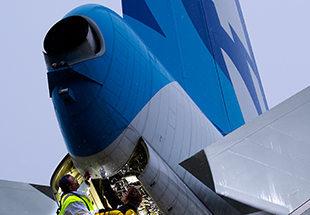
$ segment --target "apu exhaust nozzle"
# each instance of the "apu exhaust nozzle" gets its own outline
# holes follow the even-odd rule
[[[70,16],[56,23],[48,32],[44,40],[44,47],[45,53],[44,53],[46,64],[48,69],[57,69],[62,67],[69,66],[75,63],[90,59],[98,56],[99,52],[103,54],[104,50],[104,45],[103,38],[101,34],[93,22],[88,18],[81,16]]]

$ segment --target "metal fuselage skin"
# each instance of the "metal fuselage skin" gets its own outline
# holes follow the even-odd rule
[[[139,177],[144,186],[164,213],[171,214],[210,214],[209,210],[215,213],[217,205],[212,203],[223,201],[216,194],[179,165],[183,161],[223,136],[215,122],[209,120],[184,89],[126,22],[114,12],[102,6],[91,4],[79,7],[71,11],[59,23],[54,37],[52,30],[47,34],[45,41],[45,55],[48,71],[49,88],[58,121],[69,153],[75,166],[81,174],[90,170],[94,177],[100,178],[98,171],[100,166],[104,166],[108,175],[112,175],[121,169],[131,157],[140,138],[144,139],[148,148],[149,162],[145,170]],[[66,36],[63,43],[59,42],[67,32],[60,29],[66,26],[73,26],[72,22],[76,27],[74,36]],[[80,35],[81,40],[71,41],[76,34]],[[231,208],[222,202],[222,208]]]

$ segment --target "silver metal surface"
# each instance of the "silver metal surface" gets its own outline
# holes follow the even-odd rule
[[[211,145],[205,148],[206,153],[214,181],[216,192],[220,194],[268,212],[278,214],[287,214],[291,212],[310,198],[310,159],[309,155],[310,149],[310,89],[309,87],[240,128]]]
[[[145,170],[139,177],[140,180],[164,214],[174,214],[178,215],[185,214],[212,214],[201,202],[194,194],[171,169],[160,157],[147,143],[149,154],[149,162]]]
[[[58,207],[55,201],[42,192],[37,189],[33,186],[29,184],[25,183],[15,182],[10,181],[0,180],[0,214],[7,215],[13,215],[17,214],[22,215],[55,215]]]

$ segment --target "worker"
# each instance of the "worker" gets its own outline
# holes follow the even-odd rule
[[[58,210],[58,214],[61,215],[93,215],[99,212],[97,211],[99,210],[94,210],[93,206],[88,197],[90,187],[91,175],[90,173],[86,172],[84,176],[85,180],[80,186],[77,180],[77,179],[70,175],[66,175],[62,177],[59,181],[59,185],[63,192],[60,202],[60,206]]]
[[[133,187],[129,187],[127,191],[123,193],[121,199],[119,199],[111,187],[109,180],[106,175],[106,173],[103,167],[100,168],[100,173],[103,180],[104,194],[112,208],[113,209],[103,209],[99,210],[99,215],[111,214],[120,215],[134,215],[138,214],[138,209],[142,201],[142,193],[137,189]]]

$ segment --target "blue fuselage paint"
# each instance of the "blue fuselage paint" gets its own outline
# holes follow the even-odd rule
[[[259,115],[261,112],[256,93],[257,89],[253,85],[250,72],[247,64],[249,64],[256,75],[258,75],[253,56],[248,55],[238,37],[231,28],[234,41],[227,34],[219,22],[219,18],[212,1],[202,1],[204,5],[198,5],[200,1],[179,0],[174,2],[173,7],[171,1],[154,2],[143,0],[133,1],[143,6],[145,10],[140,10],[128,1],[123,0],[124,19],[130,22],[130,27],[122,18],[112,11],[100,5],[90,4],[78,7],[67,14],[64,18],[77,15],[87,17],[96,24],[104,39],[105,51],[103,55],[73,64],[65,68],[48,70],[49,85],[56,113],[69,153],[76,156],[85,157],[97,154],[110,145],[124,130],[156,93],[170,82],[177,81],[207,117],[222,134],[229,133],[244,124],[243,114],[221,50],[225,51],[235,65],[247,88]],[[66,103],[59,96],[59,90],[69,88],[76,102]],[[211,36],[214,34],[222,35],[218,37]]]
[[[260,104],[257,93],[263,92],[253,54],[250,49],[249,55],[233,28],[231,28],[233,38],[230,37],[221,24],[218,12],[216,9],[214,1],[208,0],[185,0],[173,1],[160,0],[155,2],[150,0],[138,0],[134,1],[122,0],[123,4],[124,19],[130,24],[168,70],[175,78],[204,113],[222,133],[228,133],[243,125],[245,121],[239,103],[230,75],[228,66],[224,60],[223,51],[229,56],[239,73],[250,95],[256,109],[257,114],[262,114],[261,105],[267,107],[265,97],[264,104]],[[132,2],[143,2],[144,7],[148,7],[148,10],[141,10],[133,5]],[[259,83],[259,87],[255,87],[249,67],[251,68]],[[239,12],[233,16],[240,17],[240,23],[243,20],[240,10]],[[243,27],[243,31],[238,33],[247,34],[244,23],[241,23]],[[143,17],[153,17],[146,20]],[[239,6],[238,1],[236,1],[237,8]],[[225,9],[229,11],[230,7]],[[152,21],[154,18],[156,22]]]
[[[99,57],[72,65],[68,68],[48,71],[49,75],[49,83],[57,83],[52,90],[52,97],[56,113],[69,153],[76,156],[84,157],[96,154],[104,149],[112,143],[129,124],[151,98],[163,87],[174,80],[164,68],[130,28],[123,21],[117,14],[101,6],[95,5],[88,5],[82,6],[72,11],[66,16],[78,15],[87,16],[97,24],[103,36],[106,47],[105,53]],[[75,95],[76,102],[71,104],[66,104],[58,95],[59,90],[64,88],[69,88]],[[83,81],[75,77],[80,76],[85,77]]]

